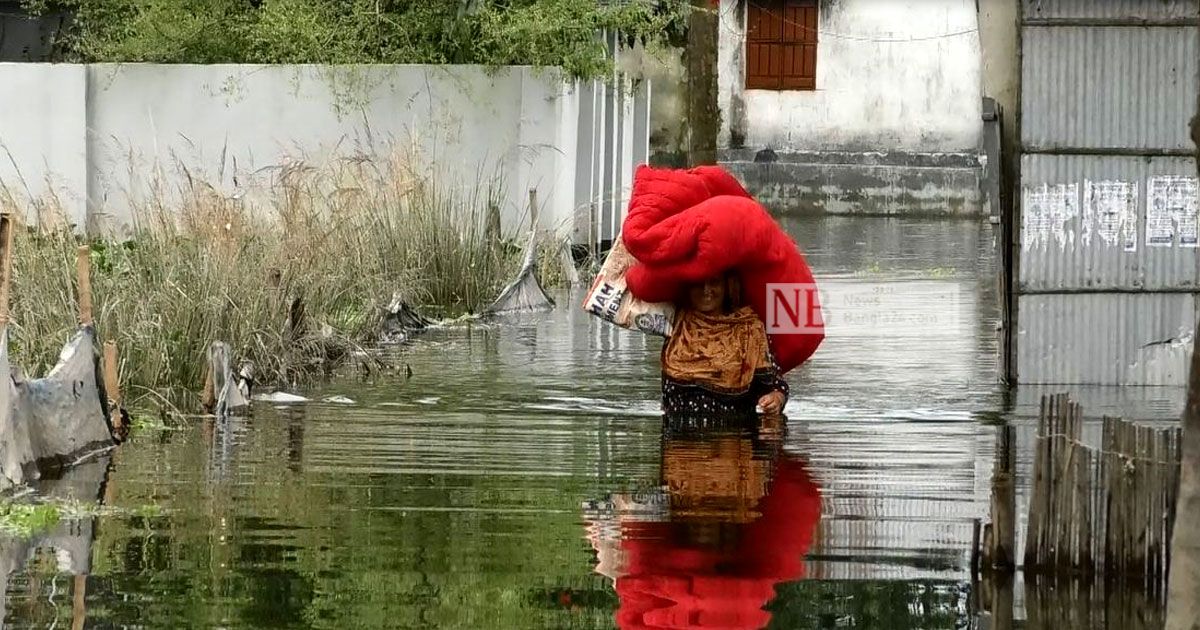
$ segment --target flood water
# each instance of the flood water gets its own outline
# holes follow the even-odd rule
[[[578,310],[578,294],[559,295],[555,312],[491,325],[431,331],[395,355],[413,374],[364,379],[353,373],[306,395],[317,401],[336,395],[352,401],[256,407],[252,419],[198,419],[168,430],[148,430],[106,458],[81,467],[42,492],[113,506],[112,512],[70,522],[32,540],[0,546],[5,627],[68,627],[86,617],[88,627],[191,628],[682,628],[932,628],[1003,627],[978,613],[969,569],[973,522],[986,517],[995,424],[1026,421],[1036,393],[1012,395],[997,387],[994,227],[977,221],[858,218],[786,219],[838,312],[853,312],[854,296],[875,295],[875,310],[894,317],[881,325],[850,325],[829,337],[810,363],[788,376],[793,393],[786,424],[743,427],[664,427],[659,411],[658,341],[602,324]],[[1027,627],[1097,627],[1037,621],[1024,602],[1049,600],[1018,585],[1013,616]],[[1169,392],[1149,400],[1108,393],[1112,406],[1153,414],[1175,404]]]

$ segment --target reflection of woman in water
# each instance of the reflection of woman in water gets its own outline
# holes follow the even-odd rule
[[[764,608],[774,597],[777,584],[804,578],[804,558],[814,541],[821,510],[820,490],[803,461],[782,450],[782,425],[765,416],[756,427],[730,420],[699,431],[668,421],[664,428],[662,482],[666,491],[666,511],[617,512],[607,526],[597,521],[588,529],[599,560],[596,571],[612,578],[620,603],[614,618],[620,628],[764,628],[772,617]]]
[[[781,377],[769,346],[765,327],[752,308],[742,304],[740,284],[735,274],[727,273],[689,287],[683,302],[677,309],[671,336],[664,345],[662,359],[664,411],[669,415],[701,415],[705,416],[754,414],[756,404],[767,414],[781,413],[790,389]]]

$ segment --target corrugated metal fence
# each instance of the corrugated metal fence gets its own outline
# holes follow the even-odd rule
[[[1024,0],[1022,17],[1020,209],[1013,225],[1020,248],[1014,256],[1016,336],[1009,360],[1015,362],[1017,383],[1176,385],[1185,381],[1200,282],[1200,237],[1194,155],[1187,128],[1200,87],[1200,33],[1197,0]]]

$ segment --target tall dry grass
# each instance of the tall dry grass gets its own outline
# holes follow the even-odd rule
[[[298,386],[337,365],[359,345],[374,342],[386,306],[397,293],[418,308],[444,317],[484,307],[521,267],[520,242],[502,238],[490,227],[501,191],[493,185],[465,186],[458,180],[414,172],[401,158],[381,162],[356,159],[334,161],[324,167],[293,165],[280,169],[260,202],[248,201],[245,195],[225,195],[189,175],[180,195],[157,190],[136,211],[136,226],[129,238],[90,240],[95,321],[102,338],[116,340],[122,353],[121,381],[134,405],[162,398],[174,404],[193,404],[203,379],[204,348],[215,339],[229,342],[237,357],[252,362],[258,379],[265,384]],[[24,225],[15,238],[11,336],[14,360],[29,373],[42,374],[52,366],[63,343],[76,328],[75,257],[80,241],[59,222],[46,220],[46,207],[38,207],[43,226]],[[296,299],[303,303],[303,326],[293,330],[288,324]],[[16,199],[0,195],[0,205],[27,217],[29,208],[13,208]]]

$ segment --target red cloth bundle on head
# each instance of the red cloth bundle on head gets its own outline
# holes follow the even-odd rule
[[[631,295],[646,302],[665,302],[679,299],[685,286],[735,269],[740,275],[744,298],[764,322],[768,322],[768,284],[780,283],[815,285],[812,273],[797,245],[761,205],[725,170],[711,165],[684,170],[641,167],[636,172],[629,209],[620,234],[625,247],[639,262],[627,271],[626,279]],[[800,304],[789,304],[806,326],[803,332],[786,331],[769,334],[771,347],[782,374],[790,371],[811,357],[825,337],[817,297],[813,292],[803,312],[796,312]]]

